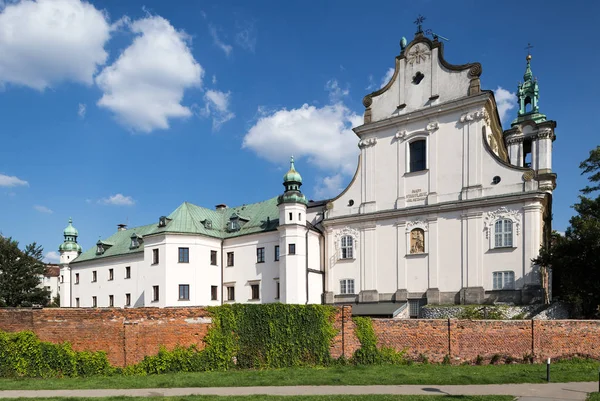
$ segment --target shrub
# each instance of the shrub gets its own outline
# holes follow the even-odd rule
[[[478,365],[482,365],[483,363],[484,358],[480,355],[478,354],[475,360],[475,364]]]
[[[494,354],[491,359],[490,362],[492,364],[497,364],[499,361],[501,357],[499,354]]]
[[[382,347],[381,349],[377,347],[377,338],[372,325],[372,320],[367,317],[354,317],[355,329],[355,333],[362,347],[356,350],[352,358],[352,362],[359,365],[382,364],[406,364],[405,356],[406,350],[398,351],[391,347]]]
[[[73,351],[69,343],[57,344],[41,341],[33,332],[10,333],[0,332],[0,377],[68,377],[102,375],[108,375],[114,373],[114,368],[110,365],[105,352]]]

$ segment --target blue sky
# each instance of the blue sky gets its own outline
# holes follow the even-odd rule
[[[257,202],[280,194],[289,156],[294,153],[304,180],[303,190],[311,200],[335,195],[347,185],[355,169],[358,151],[351,127],[361,122],[363,95],[379,88],[394,63],[402,35],[410,41],[416,29],[412,22],[421,13],[427,18],[423,26],[451,39],[445,45],[445,59],[455,64],[477,61],[483,64],[482,87],[494,90],[505,115],[505,130],[516,113],[514,91],[525,70],[526,44],[532,42],[532,68],[541,88],[540,110],[558,123],[553,162],[559,181],[554,197],[554,229],[565,230],[580,188],[586,186],[577,166],[600,141],[595,125],[598,52],[594,48],[600,3],[579,1],[505,1],[501,2],[459,1],[313,1],[113,1],[47,0],[19,2],[0,0],[0,232],[25,244],[38,241],[53,262],[68,218],[72,216],[84,249],[114,232],[118,223],[145,225],[172,211],[184,200],[207,207]]]

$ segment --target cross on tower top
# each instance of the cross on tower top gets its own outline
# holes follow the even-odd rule
[[[426,19],[425,17],[419,14],[419,15],[415,21],[414,22],[418,27],[418,29],[417,34],[422,33],[423,33],[422,26],[423,21]]]
[[[529,44],[524,48],[526,49],[528,53],[527,58],[527,60],[530,60],[531,58],[530,49],[534,47],[534,46],[531,45],[531,43],[527,43]]]

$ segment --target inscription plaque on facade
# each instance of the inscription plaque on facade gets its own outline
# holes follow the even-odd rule
[[[426,200],[428,195],[428,192],[426,192],[421,189],[415,189],[411,191],[411,193],[406,195],[406,202],[414,202]]]

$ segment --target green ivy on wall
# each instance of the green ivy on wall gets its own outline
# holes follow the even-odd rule
[[[354,317],[353,320],[355,324],[355,333],[362,347],[356,350],[351,360],[353,363],[362,365],[379,364],[404,364],[408,362],[405,357],[406,349],[398,351],[391,347],[377,347],[377,337],[374,331],[371,318],[367,317]]]

